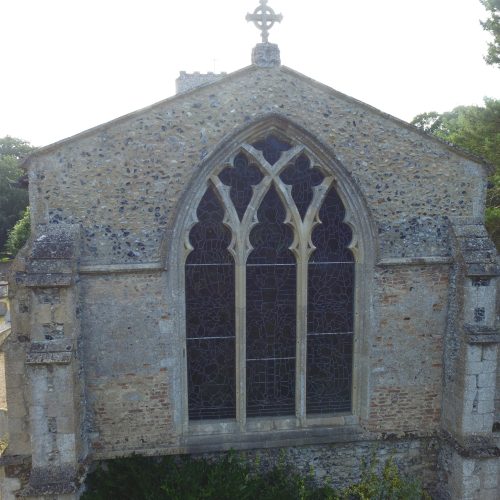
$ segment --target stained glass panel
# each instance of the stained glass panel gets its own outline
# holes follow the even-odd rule
[[[352,334],[335,334],[331,335],[307,335],[307,365],[306,400],[307,414],[324,414],[351,411],[352,360]]]
[[[284,223],[286,211],[277,189],[272,185],[257,210],[258,223],[250,230],[249,241],[253,248],[246,263],[246,332],[240,332],[246,340],[246,415],[251,418],[295,415],[297,321],[302,322],[304,318],[297,317],[297,271],[296,258],[289,248],[293,241],[293,229]],[[197,209],[198,223],[191,229],[189,237],[193,249],[188,255],[185,266],[187,355],[189,416],[190,420],[211,419],[231,419],[236,417],[236,383],[241,374],[236,374],[235,275],[234,261],[228,249],[232,233],[222,222],[226,211],[213,188],[208,187]],[[342,202],[334,188],[327,193],[319,213],[321,223],[314,228],[311,239],[316,248],[310,258],[307,277],[308,299],[303,314],[307,314],[306,344],[307,349],[306,382],[306,410],[308,414],[328,414],[351,411],[355,270],[354,257],[349,248],[353,232],[343,221],[345,212]],[[244,152],[235,156],[232,166],[226,168],[218,175],[221,182],[230,187],[230,197],[241,222],[256,187],[263,178],[265,165],[259,167]],[[312,168],[308,157],[304,153],[287,165],[277,181],[291,186],[291,195],[303,219],[313,198],[315,188],[325,179],[320,169]],[[270,164],[274,164],[292,145],[270,135],[253,144]]]
[[[322,223],[313,230],[312,240],[316,247],[308,267],[307,363],[306,380],[306,407],[309,414],[342,412],[351,410],[352,361],[352,354],[354,319],[354,280],[355,272],[353,253],[348,248],[352,235],[350,228],[342,222],[346,212],[336,191],[332,188],[327,195],[320,210],[320,219]]]
[[[302,218],[304,217],[313,197],[313,187],[321,184],[324,178],[323,174],[316,168],[311,168],[311,163],[307,156],[302,154],[282,172],[281,177],[284,183],[292,186],[292,197]]]
[[[295,358],[289,359],[265,360],[247,360],[247,417],[272,416],[282,416],[293,415],[295,411]]]
[[[353,331],[353,305],[354,263],[321,263],[310,263],[308,275],[308,333],[344,333]]]
[[[235,320],[234,269],[233,260],[227,249],[231,239],[230,231],[222,224],[224,212],[212,188],[208,188],[199,205],[197,212],[199,221],[190,231],[190,241],[194,249],[188,256],[185,269],[186,311],[187,360],[188,370],[188,405],[190,420],[235,418]]]
[[[271,187],[261,203],[257,213],[259,222],[252,230],[250,234],[250,242],[253,248],[248,260],[248,265],[261,264],[295,264],[295,258],[289,248],[293,240],[293,233],[291,228],[284,224],[286,213],[281,201],[274,187]]]
[[[188,388],[189,420],[235,418],[235,345],[234,336],[218,339],[188,339],[187,346],[188,368]]]
[[[234,336],[234,267],[230,264],[198,265],[189,263],[186,267],[186,308],[187,338],[201,338]]]
[[[231,234],[229,229],[222,223],[224,216],[224,210],[220,202],[214,192],[212,187],[208,187],[200,202],[197,211],[197,217],[199,221],[190,231],[189,238],[191,244],[194,250],[190,252],[186,261],[188,265],[193,264],[232,264],[233,260],[227,249],[231,241]]]
[[[273,135],[268,135],[263,139],[256,142],[252,144],[256,149],[262,151],[264,157],[270,165],[274,165],[279,159],[283,151],[290,150],[292,146],[288,143],[280,139]]]
[[[294,413],[295,377],[296,303],[296,269],[295,258],[288,248],[293,241],[292,230],[283,224],[286,213],[275,189],[271,188],[265,197],[258,211],[259,224],[251,231],[250,241],[254,249],[249,257],[247,265],[247,410],[247,416],[282,415],[290,415]]]
[[[319,212],[319,216],[321,223],[314,228],[312,235],[312,241],[316,249],[312,256],[311,261],[316,262],[354,262],[354,258],[352,253],[348,247],[352,239],[352,232],[349,226],[342,222],[345,216],[345,210],[341,200],[334,188],[331,188],[324,200]]]
[[[232,167],[226,167],[219,175],[221,182],[230,187],[230,197],[241,221],[242,220],[247,207],[251,199],[253,191],[251,187],[258,184],[262,180],[262,175],[256,165],[250,163],[244,154],[240,153],[235,158]]]

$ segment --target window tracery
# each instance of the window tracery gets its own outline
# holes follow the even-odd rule
[[[189,251],[185,266],[187,360],[189,420],[237,418],[241,423],[251,417],[332,414],[351,411],[355,263],[351,250],[352,230],[344,222],[345,210],[333,184],[333,178],[303,146],[294,146],[271,134],[252,144],[244,144],[231,162],[209,178],[206,191],[198,207],[196,223],[189,232]]]

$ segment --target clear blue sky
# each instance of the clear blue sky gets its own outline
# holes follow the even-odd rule
[[[174,93],[174,81],[180,71],[233,71],[249,65],[252,47],[261,39],[253,24],[245,22],[245,15],[259,4],[257,0],[85,0],[3,0],[0,4],[2,64],[0,95],[0,137],[7,134],[25,139],[37,146],[48,144],[168,97]],[[489,35],[480,28],[479,20],[487,17],[479,0],[307,0],[269,0],[269,5],[284,16],[283,22],[272,29],[269,41],[279,44],[283,64],[393,115],[408,121],[418,113],[431,110],[446,111],[458,105],[481,104],[484,96],[500,98],[500,70],[486,65],[483,60]]]

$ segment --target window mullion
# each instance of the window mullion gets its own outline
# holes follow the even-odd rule
[[[238,236],[238,243],[235,266],[235,299],[236,355],[236,418],[243,432],[246,424],[246,253],[244,249],[241,232]]]
[[[299,231],[301,231],[299,247],[296,252],[297,262],[297,316],[296,339],[296,416],[300,425],[304,425],[306,416],[306,389],[307,331],[307,312],[308,254],[306,242],[308,238],[304,238],[304,228],[301,223]]]

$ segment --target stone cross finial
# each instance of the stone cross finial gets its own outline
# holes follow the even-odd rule
[[[281,22],[284,17],[280,14],[275,14],[274,10],[267,5],[267,0],[260,0],[260,5],[254,10],[253,14],[248,13],[246,16],[246,21],[253,21],[256,27],[261,31],[261,35],[263,43],[268,43],[269,29],[271,29],[275,22]]]

